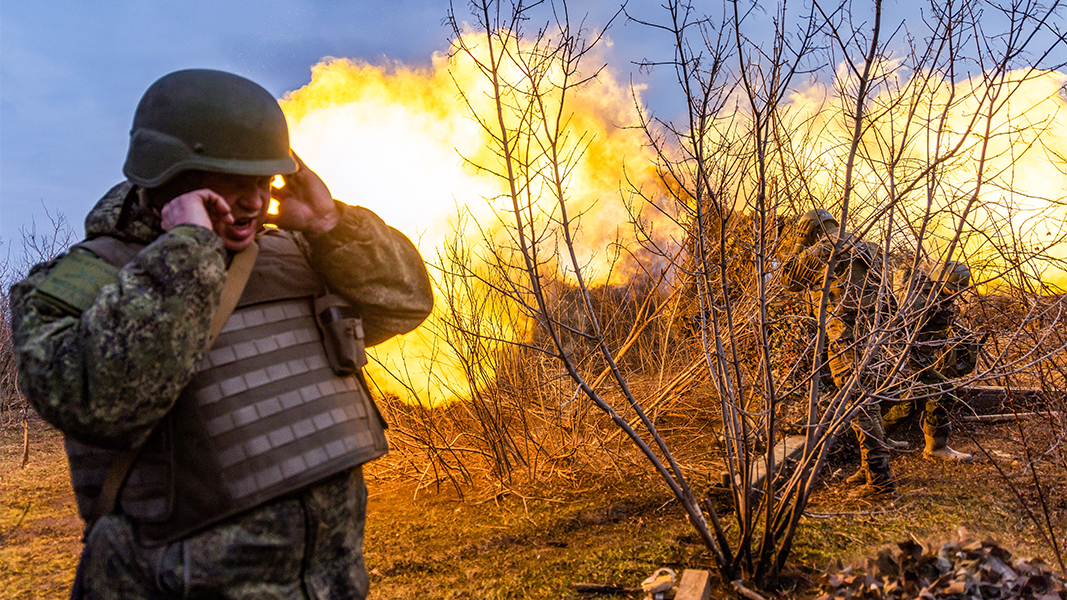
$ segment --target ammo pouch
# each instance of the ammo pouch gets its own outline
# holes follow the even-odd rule
[[[347,376],[357,374],[367,363],[362,322],[356,309],[344,299],[327,291],[325,295],[315,298],[314,303],[315,318],[323,336],[323,344],[332,370],[339,376]]]

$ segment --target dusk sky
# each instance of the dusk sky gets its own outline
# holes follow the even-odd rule
[[[0,242],[3,253],[20,246],[21,229],[36,221],[39,230],[48,231],[45,209],[66,216],[80,237],[85,213],[109,187],[121,181],[130,125],[137,102],[146,88],[163,74],[183,68],[213,68],[238,73],[260,83],[278,98],[309,83],[312,66],[326,56],[359,59],[377,64],[397,60],[409,65],[429,65],[433,53],[446,50],[450,31],[443,23],[449,3],[441,0],[397,0],[387,3],[340,1],[206,1],[109,0],[102,2],[0,0]],[[611,16],[609,3],[571,2],[572,13],[590,14],[590,24]],[[631,41],[627,47],[639,53],[641,44]],[[616,29],[621,33],[639,29],[632,25]],[[466,4],[460,1],[456,11],[466,11]]]

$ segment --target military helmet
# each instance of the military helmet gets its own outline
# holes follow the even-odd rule
[[[943,263],[935,263],[931,269],[930,276],[941,284],[942,284],[945,290],[952,293],[956,293],[964,289],[969,286],[971,273],[968,266],[961,262],[949,260]]]
[[[839,224],[829,211],[821,208],[817,208],[808,211],[799,217],[795,225],[798,236],[804,246],[808,246],[812,245],[824,235],[834,232],[839,228]]]
[[[254,82],[235,74],[205,69],[192,69],[169,73],[153,83],[144,94],[135,112],[127,158],[123,170],[130,181],[143,187],[157,187],[182,171],[197,170],[242,175],[262,176],[294,173],[298,168],[290,153],[287,123],[278,103],[269,92]]]

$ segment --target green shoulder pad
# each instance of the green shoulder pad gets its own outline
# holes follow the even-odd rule
[[[79,315],[92,305],[103,286],[117,282],[119,269],[89,252],[81,249],[75,248],[58,262],[35,289],[33,293],[61,310],[74,315]]]

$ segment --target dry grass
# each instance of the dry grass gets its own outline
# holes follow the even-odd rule
[[[60,434],[34,419],[30,428],[30,459],[25,468],[21,468],[23,433],[21,427],[0,430],[0,596],[13,599],[43,599],[60,598],[68,596],[81,546],[82,523],[77,516],[73,491],[70,486],[69,472]]]
[[[450,485],[423,485],[386,461],[366,469],[370,495],[366,548],[374,599],[414,599],[579,598],[569,587],[575,582],[611,583],[635,589],[657,567],[712,569],[712,564],[673,498],[625,444],[610,448],[616,454],[603,470],[592,468],[594,461],[557,468],[551,477],[504,487],[485,485],[467,489],[461,498]],[[782,597],[804,596],[814,573],[842,559],[846,563],[874,555],[878,548],[907,538],[934,542],[956,539],[962,526],[975,538],[992,537],[1017,555],[1054,559],[990,462],[957,466],[927,461],[916,452],[895,455],[893,466],[899,478],[900,500],[890,507],[873,506],[854,497],[841,480],[856,466],[847,448],[835,457],[825,485],[815,494],[801,528],[790,578],[783,582]],[[60,436],[39,423],[31,428],[31,459],[26,469],[20,469],[21,431],[9,430],[2,439],[0,537],[0,597],[21,599],[65,597],[72,578],[79,548],[80,522],[76,517]],[[708,491],[718,472],[711,432],[677,416],[666,415],[663,424],[690,439],[680,458],[693,466],[698,491]],[[1007,474],[1026,489],[1025,460],[1014,425],[977,425],[972,430],[977,440],[997,456]],[[1056,519],[1067,521],[1067,480],[1043,467],[1045,478],[1061,477],[1051,490]],[[960,449],[976,452],[974,443],[958,435]],[[910,431],[910,442],[918,446],[918,432]]]
[[[901,496],[888,511],[853,498],[852,491],[843,481],[855,468],[855,462],[839,463],[823,488],[816,494],[808,508],[809,517],[802,526],[795,563],[825,565],[838,558],[846,563],[874,555],[878,546],[908,539],[937,543],[958,539],[961,527],[967,535],[980,539],[992,537],[1009,549],[1024,556],[1040,557],[1050,564],[1055,564],[1053,555],[1021,508],[1017,499],[989,460],[982,459],[973,464],[952,464],[924,459],[919,450],[894,454],[892,465]],[[977,426],[973,432],[982,445],[993,452],[1002,467],[1014,472],[1022,468],[1023,452],[1005,435],[1004,426]],[[952,442],[957,449],[981,455],[973,441],[958,438]],[[1060,503],[1060,523],[1064,522],[1063,502],[1067,499],[1061,482],[1056,492]],[[921,435],[911,435],[912,448],[921,448]],[[833,518],[826,515],[845,513]]]
[[[447,489],[440,496],[422,492],[413,500],[413,484],[379,485],[371,468],[372,510],[368,522],[367,552],[376,598],[579,598],[569,587],[574,582],[609,583],[632,588],[658,567],[711,569],[713,562],[686,523],[684,515],[662,485],[640,461],[620,456],[614,468],[597,473],[570,473],[528,488],[518,485],[512,490],[483,491],[460,500]],[[857,563],[883,547],[909,538],[932,543],[957,539],[962,530],[975,539],[993,538],[1019,556],[1037,556],[1052,564],[1053,556],[992,464],[952,465],[924,460],[918,451],[896,454],[893,465],[899,480],[900,499],[891,506],[873,505],[856,497],[842,481],[856,466],[847,448],[836,456],[825,485],[817,492],[802,523],[789,577],[783,582],[782,597],[808,596],[816,573],[839,561]],[[972,432],[998,459],[1006,470],[1022,476],[1023,454],[1010,427],[981,425]],[[681,459],[695,465],[698,489],[709,492],[720,463],[710,457],[711,437],[688,428],[685,434],[705,443],[701,451],[695,443],[686,448]],[[1067,487],[1061,485],[1056,492],[1063,523]],[[961,438],[956,445],[963,450],[977,452],[974,443]],[[910,433],[913,448],[921,443],[921,433]]]

